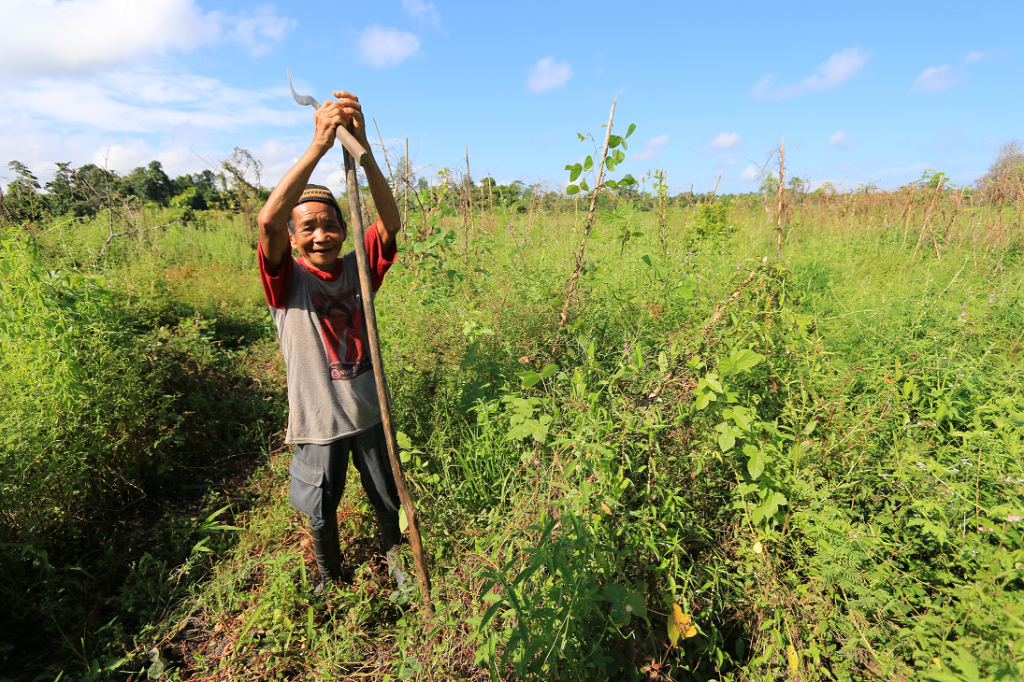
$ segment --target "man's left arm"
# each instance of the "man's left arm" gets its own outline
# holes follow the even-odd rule
[[[368,161],[363,168],[379,218],[377,225],[383,253],[388,253],[392,251],[396,236],[401,227],[401,214],[396,200],[386,178],[379,167],[371,152],[368,156]],[[365,121],[358,98],[345,91],[333,92],[341,104],[343,112],[347,115],[352,123],[352,135],[369,151],[371,148],[367,140]]]

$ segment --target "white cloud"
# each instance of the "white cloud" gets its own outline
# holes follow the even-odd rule
[[[629,160],[634,161],[652,160],[658,158],[661,152],[656,148],[652,148],[648,147],[641,151],[629,155]]]
[[[982,60],[987,56],[984,52],[978,51],[971,51],[965,56],[964,61],[967,63],[974,63]]]
[[[396,29],[374,25],[364,29],[358,41],[360,55],[364,62],[375,67],[391,67],[397,65],[406,59],[416,54],[420,46],[418,38],[412,33],[400,31]]]
[[[825,62],[817,66],[814,73],[799,82],[772,88],[776,76],[769,74],[762,78],[751,91],[751,96],[758,99],[777,100],[830,89],[842,84],[858,72],[865,65],[869,55],[858,48],[850,48],[834,54]]]
[[[272,5],[262,5],[256,8],[255,13],[251,15],[244,13],[234,18],[234,26],[226,35],[233,41],[247,48],[252,56],[261,56],[269,53],[276,43],[280,42],[297,26],[297,22],[290,18],[277,15],[275,9]]]
[[[855,144],[855,141],[846,137],[845,130],[840,130],[833,134],[828,141],[827,145],[843,149],[847,149],[851,147]]]
[[[234,145],[248,146],[259,159],[263,152],[251,146],[253,138],[266,139],[265,126],[277,130],[300,126],[303,138],[312,132],[312,113],[295,105],[281,88],[245,89],[231,86],[219,80],[177,70],[141,67],[88,76],[40,77],[4,88],[4,105],[0,110],[0,148],[4,155],[0,162],[16,159],[26,164],[43,179],[51,177],[55,161],[68,161],[77,166],[86,163],[102,163],[109,150],[110,169],[123,173],[152,159],[161,161],[170,175],[196,171],[207,166],[195,153],[215,159],[225,156]],[[268,182],[273,169],[265,158]]]
[[[254,56],[263,54],[285,37],[296,24],[292,19],[278,16],[272,5],[263,5],[253,14],[234,15],[218,11],[205,13],[191,0],[63,0],[4,0],[0,5],[0,24],[3,28],[3,38],[0,42],[0,74],[13,76],[54,75],[89,72],[131,63],[141,58],[177,51],[188,51],[203,45],[231,41],[246,47]]]
[[[309,112],[292,106],[280,109],[268,106],[264,101],[274,99],[286,104],[278,89],[249,90],[231,87],[218,79],[175,70],[141,67],[136,69],[113,71],[88,78],[77,77],[39,78],[5,90],[5,113],[16,119],[35,118],[77,130],[84,129],[113,132],[166,134],[173,127],[187,124],[203,130],[233,131],[251,126],[274,125],[295,125],[311,117]],[[76,103],[74,107],[67,107],[68,101]]]
[[[531,92],[537,93],[558,87],[563,87],[569,78],[573,77],[573,71],[567,62],[555,62],[552,55],[541,59],[530,68],[526,86]]]
[[[645,148],[637,153],[631,153],[628,158],[632,161],[641,161],[657,159],[660,155],[660,148],[666,146],[669,141],[669,137],[666,133],[662,135],[653,137],[645,142]]]
[[[740,137],[738,133],[722,132],[714,138],[708,143],[712,147],[718,149],[729,149],[737,146],[740,142]]]
[[[756,165],[750,164],[739,176],[740,181],[746,182],[754,180],[758,177],[760,170]]]
[[[437,29],[441,27],[440,18],[433,2],[426,2],[423,0],[402,0],[402,9],[409,15],[425,24]]]
[[[948,65],[944,65],[940,67],[930,67],[925,69],[918,77],[910,88],[910,92],[936,93],[940,93],[952,86],[961,83],[963,79],[957,71],[952,67]]]

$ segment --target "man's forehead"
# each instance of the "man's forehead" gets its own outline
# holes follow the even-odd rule
[[[314,219],[323,215],[332,220],[337,222],[339,217],[337,212],[333,206],[327,203],[312,201],[307,201],[295,206],[293,210],[299,218],[305,217],[310,219]]]

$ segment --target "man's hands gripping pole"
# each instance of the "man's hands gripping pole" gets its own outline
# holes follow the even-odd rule
[[[346,91],[336,91],[332,94],[339,99],[325,101],[315,113],[316,124],[315,143],[323,146],[324,153],[334,145],[334,138],[343,139],[341,131],[349,134],[362,149],[369,150],[370,146],[367,139],[365,119],[358,97]],[[351,155],[362,167],[367,179],[374,205],[380,218],[379,235],[384,252],[390,249],[396,235],[401,228],[401,213],[387,180],[371,153],[367,153],[365,161],[360,162],[356,154]]]

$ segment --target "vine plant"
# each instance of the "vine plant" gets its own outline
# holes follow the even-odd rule
[[[570,173],[569,183],[566,189],[568,196],[576,195],[576,209],[578,213],[580,192],[589,192],[590,204],[584,227],[584,234],[578,249],[574,271],[568,284],[566,296],[560,318],[560,329],[566,325],[582,266],[586,243],[594,222],[597,200],[600,194],[620,185],[628,186],[636,183],[630,174],[618,181],[605,178],[605,170],[611,172],[626,159],[624,150],[628,149],[627,139],[636,129],[636,124],[630,124],[625,136],[612,135],[612,130],[616,101],[612,105],[606,130],[604,143],[595,169],[593,155],[588,155],[582,164],[578,163],[565,166]],[[591,140],[597,153],[596,141],[591,134],[577,134],[580,141]],[[588,178],[593,181],[593,187],[587,182]]]

